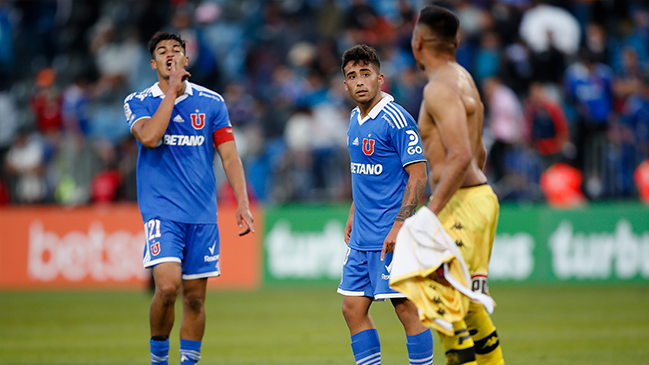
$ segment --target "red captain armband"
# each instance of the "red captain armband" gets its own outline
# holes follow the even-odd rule
[[[234,137],[233,135],[232,128],[230,127],[224,127],[217,130],[213,133],[214,146],[217,147],[221,144],[222,144],[229,141],[234,141]]]

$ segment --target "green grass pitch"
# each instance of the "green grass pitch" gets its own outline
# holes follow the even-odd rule
[[[493,317],[498,329],[507,364],[522,365],[572,365],[649,364],[649,284],[537,286],[508,285],[495,283],[490,290],[499,304]],[[148,364],[148,309],[151,294],[144,292],[34,292],[0,291],[0,365],[25,364],[42,365],[57,364]],[[340,311],[341,296],[335,293],[335,284],[330,287],[315,287],[300,286],[267,288],[253,292],[217,291],[209,292],[206,307],[208,319],[202,354],[201,365],[294,365],[353,364],[349,335]],[[375,303],[371,310],[382,340],[383,364],[408,364],[403,330],[389,303]],[[171,364],[179,364],[178,343],[179,303],[175,325],[171,338]],[[445,364],[442,349],[435,334],[435,364]]]

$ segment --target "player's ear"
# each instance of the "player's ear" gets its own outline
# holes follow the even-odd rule
[[[379,74],[378,78],[379,86],[383,84],[384,82],[384,76],[383,74]]]
[[[349,90],[348,86],[345,79],[343,82],[343,83],[346,91],[350,91]]]
[[[421,36],[417,34],[413,34],[411,41],[411,46],[413,50],[419,51],[422,47],[423,42]]]
[[[187,67],[189,63],[189,57],[185,56],[185,60],[184,67]]]

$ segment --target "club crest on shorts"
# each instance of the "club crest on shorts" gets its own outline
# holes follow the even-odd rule
[[[364,154],[370,156],[368,155],[372,155],[374,152],[375,139],[370,139],[364,138],[363,140],[362,149]]]
[[[192,113],[190,115],[193,127],[198,130],[203,129],[205,125],[205,113]]]
[[[159,242],[154,242],[150,247],[151,254],[154,256],[157,256],[160,252],[160,246]]]

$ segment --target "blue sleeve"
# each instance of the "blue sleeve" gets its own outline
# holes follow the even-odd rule
[[[144,98],[141,94],[136,92],[131,94],[125,98],[124,103],[124,111],[127,123],[130,130],[135,123],[135,122],[143,118],[151,118],[152,116],[146,107],[143,102]]]
[[[218,102],[216,106],[214,116],[212,120],[212,132],[225,127],[232,127],[230,120],[229,113],[225,104],[225,102]]]
[[[392,142],[396,150],[400,157],[402,165],[404,166],[411,163],[425,160],[421,143],[421,139],[418,133],[416,125],[411,115],[404,109],[399,107],[391,108],[392,113],[392,117],[397,119],[394,127],[389,126],[389,131]]]

